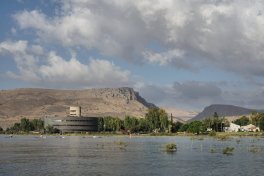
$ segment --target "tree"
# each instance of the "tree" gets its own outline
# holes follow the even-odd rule
[[[261,118],[261,114],[263,114],[256,111],[253,111],[250,117],[251,117],[252,124],[256,126],[259,126],[259,122]]]
[[[106,131],[120,131],[120,130],[123,126],[123,121],[120,119],[116,117],[107,116],[109,117],[104,117],[103,120],[103,122],[101,122],[103,126],[103,130]]]
[[[23,118],[22,118],[20,122],[20,129],[21,131],[28,132],[33,130],[33,126],[32,123],[30,123],[29,119]]]
[[[189,125],[188,129],[186,130],[189,132],[193,133],[198,134],[202,133],[206,131],[206,128],[204,124],[200,121],[192,121]]]
[[[138,128],[139,123],[138,119],[134,117],[126,116],[124,120],[124,126],[125,130],[128,130],[133,133],[133,132],[137,132],[139,128],[139,126]]]
[[[141,132],[145,132],[149,131],[149,125],[146,119],[144,118],[140,118],[138,121],[139,125],[138,123],[138,130]]]
[[[260,115],[259,124],[260,130],[263,131],[264,129],[264,113],[261,113]]]
[[[0,134],[4,132],[3,128],[0,126]]]
[[[172,128],[171,132],[174,132],[172,133],[178,132],[183,125],[183,123],[177,121],[177,122],[172,124]]]
[[[60,131],[52,126],[50,125],[49,125],[45,128],[45,132],[48,134],[59,133]]]
[[[180,127],[179,131],[184,132],[188,130],[189,126],[189,124],[184,124]]]
[[[238,125],[243,126],[248,125],[250,121],[248,117],[244,116],[243,116],[240,118],[235,120],[234,123]]]
[[[41,131],[44,130],[44,121],[40,119],[34,119],[30,122],[32,123],[33,130],[37,131]]]
[[[168,120],[168,116],[165,110],[157,108],[152,108],[148,110],[148,112],[145,117],[149,125],[149,130],[152,131],[156,129],[160,129],[162,131],[166,131],[164,130],[168,129],[169,122]]]
[[[99,119],[98,117],[98,131],[104,131],[104,120],[101,116]]]

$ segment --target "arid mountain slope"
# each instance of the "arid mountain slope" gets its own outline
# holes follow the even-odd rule
[[[261,110],[257,110],[240,107],[232,105],[215,104],[207,107],[205,107],[203,111],[197,115],[192,119],[190,120],[201,120],[208,117],[212,117],[214,114],[214,112],[218,112],[216,113],[221,117],[230,117],[236,118],[243,115],[247,115],[252,113],[254,111],[264,112]]]
[[[68,114],[69,106],[82,106],[82,116],[117,116],[123,119],[126,115],[130,115],[140,117],[144,116],[148,108],[156,106],[147,102],[136,92],[132,88],[128,88],[108,88],[98,89],[76,90],[64,90],[42,89],[26,89],[4,90],[0,90],[0,126],[5,127],[17,121],[22,117],[33,118],[43,118],[48,115],[55,115],[64,116]]]

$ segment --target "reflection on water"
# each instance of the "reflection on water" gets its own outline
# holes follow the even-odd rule
[[[128,176],[143,175],[194,175],[198,176],[213,175],[240,175],[264,175],[264,138],[235,138],[225,141],[218,141],[212,138],[205,138],[202,140],[196,140],[189,137],[134,137],[130,139],[129,137],[105,137],[99,138],[76,136],[67,136],[64,138],[59,138],[55,136],[48,136],[46,139],[34,136],[15,136],[11,139],[4,135],[0,135],[0,175],[6,176],[11,175],[27,176],[44,175],[124,175]],[[164,152],[164,145],[171,142],[176,143],[178,150],[173,154]],[[225,147],[235,147],[233,155],[224,155],[222,152]]]

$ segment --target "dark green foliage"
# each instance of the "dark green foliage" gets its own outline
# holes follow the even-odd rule
[[[98,131],[104,131],[104,119],[103,118],[99,118],[98,121]]]
[[[156,108],[152,109],[149,109],[148,113],[147,113],[145,118],[139,118],[128,116],[126,116],[124,120],[122,120],[118,118],[108,116],[108,117],[101,118],[99,119],[98,130],[101,131],[110,131],[108,132],[116,131],[125,130],[132,133],[143,132],[154,132],[152,131],[157,130],[163,132],[167,131],[168,130],[169,124],[168,116],[166,112],[162,109]],[[180,124],[177,124],[175,127],[176,130],[178,130]]]
[[[126,116],[124,120],[124,129],[133,133],[134,132],[138,132],[139,130],[139,121],[138,119],[134,117]]]
[[[188,130],[189,126],[189,124],[184,124],[180,127],[179,131],[182,132],[184,132]]]
[[[40,131],[44,130],[44,121],[40,119],[33,119],[31,122],[33,126],[33,130],[36,131]]]
[[[25,132],[34,131],[39,131],[39,132],[44,130],[44,121],[40,119],[33,119],[31,122],[30,120],[26,118],[22,118],[20,121],[20,123],[16,123],[11,127],[6,129],[6,132],[9,133]]]
[[[60,133],[60,131],[52,126],[50,125],[49,125],[45,128],[45,132],[48,134]]]
[[[3,128],[0,126],[0,134],[4,132]]]
[[[229,125],[229,122],[224,118],[219,118],[217,113],[215,112],[214,116],[213,117],[204,119],[203,122],[206,128],[210,128],[217,132],[219,132],[223,131],[224,127]]]
[[[248,125],[250,121],[248,117],[244,116],[243,116],[240,118],[235,120],[234,123],[238,125],[243,126]]]
[[[172,123],[172,127],[171,132],[173,132],[174,133],[179,131],[180,129],[184,124],[180,122],[175,122],[177,123]]]
[[[188,129],[187,130],[187,131],[195,134],[199,134],[205,132],[206,130],[206,128],[204,124],[200,121],[192,121],[189,125]]]
[[[149,130],[149,125],[148,121],[144,118],[141,118],[137,121],[139,122],[138,128],[139,132],[148,132]]]
[[[259,122],[259,126],[261,131],[263,131],[264,129],[264,114],[262,112],[261,115]]]
[[[157,129],[163,132],[167,129],[168,129],[169,122],[168,119],[168,115],[165,110],[157,108],[151,108],[153,109],[149,109],[148,113],[146,115],[146,119],[149,125],[149,129],[150,131],[157,130]]]
[[[120,119],[116,117],[112,117],[108,116],[109,117],[104,117],[103,120],[103,130],[106,131],[120,131],[123,127],[123,121]]]

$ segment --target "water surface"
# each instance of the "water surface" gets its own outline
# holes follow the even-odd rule
[[[62,138],[54,136],[49,136],[45,139],[35,136],[15,136],[11,139],[4,135],[0,135],[0,175],[9,176],[61,175],[100,175],[127,176],[144,175],[148,176],[163,175],[177,175],[181,176],[188,175],[202,176],[217,175],[221,176],[226,175],[238,176],[245,175],[264,175],[264,138],[235,138],[225,141],[219,141],[213,138],[205,138],[202,140],[193,140],[189,137],[134,137],[130,138],[125,136],[95,138],[87,136],[66,136]],[[178,149],[176,153],[167,153],[164,149],[165,143],[176,143]],[[225,155],[221,152],[226,146],[235,148],[233,155]]]

